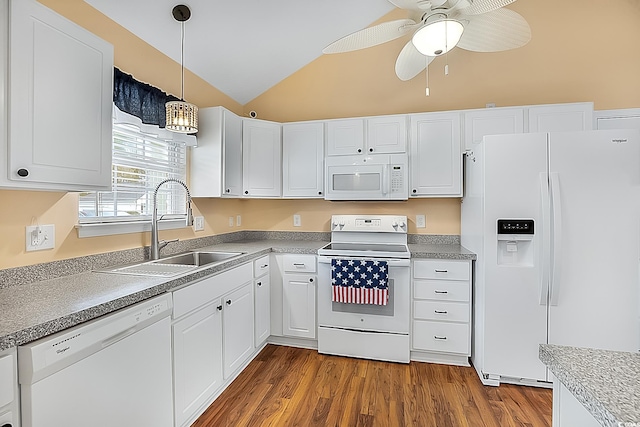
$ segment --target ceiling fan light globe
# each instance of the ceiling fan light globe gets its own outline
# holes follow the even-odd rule
[[[412,38],[412,42],[418,51],[422,54],[428,56],[438,56],[447,52],[457,45],[460,39],[464,30],[464,26],[458,21],[450,19],[442,19],[427,23],[416,31]]]

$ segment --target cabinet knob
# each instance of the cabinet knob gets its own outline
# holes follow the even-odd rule
[[[311,278],[310,277],[309,282],[313,282],[314,280],[315,279]]]
[[[232,300],[230,299],[226,301],[227,306],[228,305],[231,305],[232,304]]]
[[[21,177],[27,177],[29,175],[29,171],[26,169],[22,168],[17,170],[17,175]],[[2,427],[4,427],[3,425]]]
[[[245,190],[244,193],[245,194],[249,194],[249,192]]]
[[[322,191],[320,191],[319,190],[318,195],[322,195]]]
[[[230,189],[226,189],[225,191],[226,193],[230,193]]]
[[[357,149],[357,152],[360,153],[362,152],[362,149]]]
[[[414,189],[413,188],[412,193],[416,194],[414,193],[417,193],[417,191],[418,190]]]
[[[220,311],[222,311],[223,307],[224,306],[220,305],[218,307],[217,305],[217,310]]]
[[[375,150],[373,148],[369,148],[369,152],[373,152]]]
[[[257,282],[257,286],[260,287],[262,286],[262,282]]]
[[[12,424],[8,423],[4,424],[0,427],[12,427]]]

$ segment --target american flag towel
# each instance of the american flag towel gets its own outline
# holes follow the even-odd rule
[[[343,259],[331,259],[331,266],[332,288],[332,301],[344,303],[386,305],[388,300],[388,265],[386,261],[361,260]]]

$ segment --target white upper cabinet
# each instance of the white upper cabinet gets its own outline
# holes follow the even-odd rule
[[[327,122],[327,155],[351,155],[363,153],[364,149],[364,120],[360,118],[355,119],[333,120]]]
[[[243,119],[242,145],[243,149],[243,197],[280,197],[282,192],[282,159],[281,124],[277,123],[252,119]]]
[[[324,122],[310,122],[304,123],[283,124],[283,198],[324,198],[323,188],[324,176]]]
[[[524,133],[524,108],[488,108],[483,110],[472,110],[464,113],[464,150],[472,150],[475,145],[481,143],[485,135],[511,134]]]
[[[556,132],[593,130],[593,103],[586,102],[584,103],[558,104],[542,105],[528,107],[528,132]]]
[[[8,140],[3,140],[1,150],[8,154],[8,162],[0,162],[0,186],[53,190],[111,190],[111,178],[113,63],[113,46],[33,0],[13,0],[8,3],[8,21],[6,2],[2,2],[2,37],[3,65],[8,71],[9,78],[4,82],[8,95],[3,101],[8,125]]]
[[[192,197],[242,197],[242,143],[243,119],[222,107],[200,108],[199,116],[198,146],[191,148],[190,187]]]
[[[636,108],[632,109],[606,110],[594,112],[594,129],[600,130],[607,129],[640,129],[640,108]]]
[[[402,115],[400,116],[384,116],[366,119],[367,126],[366,141],[366,149],[367,153],[375,154],[380,153],[405,153],[407,144],[407,134],[406,130],[407,122],[407,116]]]
[[[344,155],[371,154],[402,153],[406,152],[407,138],[406,126],[407,116],[403,115],[396,116],[383,116],[367,118],[359,118],[339,120],[332,120],[327,122],[327,155]]]
[[[460,197],[462,193],[462,163],[460,121],[460,112],[448,112],[446,113],[429,113],[410,115],[410,197]]]

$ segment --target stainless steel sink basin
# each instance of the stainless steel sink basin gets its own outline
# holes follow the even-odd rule
[[[195,252],[185,253],[164,258],[150,262],[152,264],[173,264],[197,266],[202,266],[217,262],[220,262],[237,256],[242,254],[242,252],[203,252],[197,251]]]
[[[191,252],[175,255],[151,261],[146,261],[138,264],[116,267],[100,270],[98,272],[114,273],[123,274],[145,276],[155,276],[170,277],[190,272],[202,267],[231,259],[245,253],[243,252],[203,251],[202,251]]]

